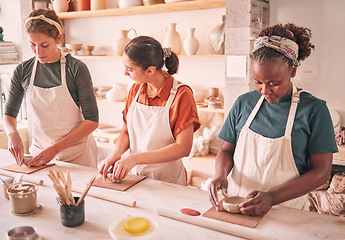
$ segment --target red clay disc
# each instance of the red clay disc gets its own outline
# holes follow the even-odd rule
[[[184,208],[180,210],[181,212],[181,213],[192,216],[198,216],[202,214],[199,212],[199,211],[188,208]]]

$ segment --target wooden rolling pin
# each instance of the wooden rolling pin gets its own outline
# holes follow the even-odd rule
[[[234,224],[228,223],[224,224],[223,222],[216,222],[205,218],[201,216],[198,217],[185,215],[179,212],[162,209],[158,209],[158,214],[165,217],[177,220],[191,224],[209,229],[216,231],[243,238],[247,239],[260,240],[277,240],[274,237],[268,236],[256,229],[249,228]]]
[[[44,185],[44,180],[41,179],[37,180],[38,179],[34,177],[36,176],[31,176],[27,174],[26,173],[23,177],[22,181],[24,181],[38,185]],[[14,172],[7,171],[2,169],[0,169],[0,175],[1,175],[14,178],[18,175],[18,173]]]
[[[109,201],[123,205],[131,207],[136,207],[136,201],[128,199],[122,198],[124,197],[119,197],[115,195],[104,194],[100,193],[93,189],[90,189],[90,190],[87,195],[90,196],[101,199]],[[84,188],[81,188],[76,186],[72,186],[72,191],[75,192],[82,194],[84,192]]]

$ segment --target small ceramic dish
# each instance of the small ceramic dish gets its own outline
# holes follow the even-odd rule
[[[23,164],[26,166],[28,166],[28,162],[33,158],[31,155],[24,155],[22,159]]]
[[[158,226],[157,222],[146,217],[143,217],[147,220],[148,226],[148,227],[144,232],[135,234],[127,232],[125,229],[125,225],[126,221],[134,217],[130,216],[123,219],[114,221],[109,224],[108,229],[112,239],[115,240],[144,240],[148,240],[153,239],[157,231]]]
[[[112,173],[110,172],[108,173],[107,174],[107,178],[113,183],[120,183],[123,181],[121,180],[117,180],[113,181],[112,178]]]
[[[20,227],[16,227],[8,231],[7,234],[8,239],[13,240],[33,240],[37,238],[36,228],[29,226],[18,226]]]
[[[232,213],[240,213],[240,209],[239,205],[247,200],[246,198],[238,196],[233,196],[229,197],[222,199],[222,205],[225,211]]]

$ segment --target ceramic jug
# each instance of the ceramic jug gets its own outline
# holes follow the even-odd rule
[[[124,101],[127,95],[127,85],[122,83],[116,83],[112,85],[112,89],[109,90],[106,94],[106,98],[107,100],[112,102],[117,101]]]
[[[52,0],[53,7],[54,11],[58,13],[63,12],[67,12],[67,11],[69,7],[70,0]]]
[[[105,9],[106,7],[106,0],[91,0],[91,10],[98,10]]]
[[[116,55],[121,56],[122,56],[123,53],[126,46],[130,41],[131,40],[128,36],[128,33],[132,30],[133,30],[135,34],[135,38],[137,35],[136,30],[132,28],[128,30],[121,30],[121,34],[120,38],[119,38],[115,41],[113,45],[113,49]]]
[[[210,35],[209,42],[209,49],[212,54],[217,54],[221,55],[225,53],[225,34],[224,30],[225,26],[225,15],[223,15],[222,18],[222,22],[213,29]]]
[[[195,55],[197,53],[199,46],[199,41],[195,38],[194,34],[195,32],[195,28],[189,28],[187,29],[188,33],[188,36],[184,42],[184,49],[187,55]]]
[[[170,23],[167,29],[166,30],[166,34],[164,38],[163,47],[167,47],[166,48],[170,47],[173,52],[178,55],[181,51],[181,39],[179,34],[176,30],[176,27],[177,23]]]

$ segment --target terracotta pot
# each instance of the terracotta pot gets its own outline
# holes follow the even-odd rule
[[[90,0],[77,0],[78,6],[78,11],[85,11],[90,10]]]
[[[105,9],[106,7],[106,0],[91,0],[91,10],[98,10]]]

